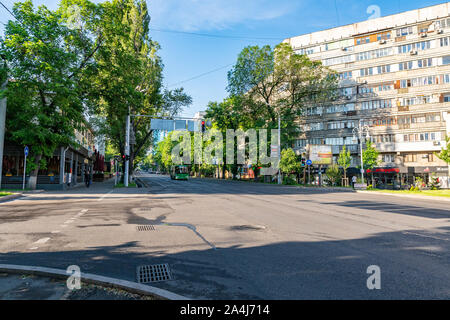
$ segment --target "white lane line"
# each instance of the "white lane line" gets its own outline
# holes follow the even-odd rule
[[[58,230],[54,230],[56,231],[51,231],[52,234],[60,233],[62,231]]]
[[[65,221],[64,224],[69,224],[74,222],[75,220],[70,219],[70,220]]]
[[[102,201],[105,197],[113,192],[113,190],[110,191],[102,196],[101,198],[97,199],[97,201]]]
[[[42,238],[38,240],[35,242],[33,243],[36,244],[43,244],[47,242],[47,241],[51,239],[52,238],[47,237],[46,238]]]
[[[36,250],[39,248],[37,247],[33,247],[29,248],[29,250]]]

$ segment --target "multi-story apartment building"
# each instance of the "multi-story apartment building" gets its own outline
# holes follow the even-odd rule
[[[297,140],[294,148],[301,153],[307,144],[331,144],[335,161],[344,144],[353,154],[353,169],[349,172],[358,173],[356,167],[359,163],[359,147],[352,133],[354,127],[361,125],[369,126],[370,138],[380,152],[380,166],[374,169],[377,180],[383,184],[411,184],[418,175],[427,181],[433,173],[439,176],[443,186],[448,187],[449,166],[433,154],[445,146],[445,137],[450,134],[450,2],[442,4],[294,37],[285,40],[297,53],[308,55],[311,60],[319,60],[339,73],[342,98],[331,103],[308,108],[303,123],[304,135]]]

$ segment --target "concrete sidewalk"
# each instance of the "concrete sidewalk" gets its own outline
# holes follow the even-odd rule
[[[22,275],[16,274],[0,273],[0,300],[154,300],[154,297],[130,293],[120,289],[103,287],[98,285],[82,283],[80,290],[68,290],[65,280],[33,275]]]

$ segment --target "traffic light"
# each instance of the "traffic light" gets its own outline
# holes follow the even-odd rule
[[[203,134],[206,130],[205,122],[204,119],[201,123],[201,130]]]
[[[128,155],[122,155],[122,159],[125,161],[129,161],[130,160],[130,156]]]
[[[306,166],[306,160],[307,159],[303,158],[301,160],[301,165],[302,167]]]

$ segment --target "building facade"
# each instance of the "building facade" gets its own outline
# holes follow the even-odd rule
[[[380,154],[380,165],[373,170],[378,184],[385,186],[407,185],[414,182],[415,177],[421,177],[427,182],[433,174],[438,176],[443,187],[449,187],[449,166],[433,154],[445,146],[445,137],[450,135],[450,1],[443,4],[401,13],[286,39],[297,54],[307,54],[311,60],[321,60],[323,64],[335,70],[339,75],[342,98],[331,103],[308,108],[302,124],[304,133],[296,142],[294,149],[303,153],[307,144],[331,144],[335,161],[343,145],[352,152],[353,162],[351,172],[356,173],[356,167],[360,162],[358,141],[353,135],[353,128],[363,124],[369,126],[370,136]]]
[[[78,146],[60,147],[55,150],[52,157],[46,159],[47,163],[46,167],[39,170],[37,178],[37,189],[56,190],[66,189],[78,185],[76,184],[84,183],[86,171],[92,177],[94,170],[94,164],[96,159],[95,140],[94,134],[92,129],[86,125],[82,125],[82,129],[74,131],[75,139]],[[24,147],[7,140],[5,142],[2,163],[2,172],[1,187],[7,189],[21,189],[23,182],[24,160]],[[25,184],[28,184],[30,176],[28,174],[25,178]],[[30,151],[34,146],[29,146]]]

